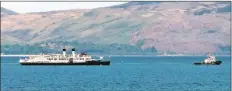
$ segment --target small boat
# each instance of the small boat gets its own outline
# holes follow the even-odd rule
[[[211,56],[210,52],[208,55],[208,59],[207,57],[203,62],[198,62],[192,63],[195,65],[219,65],[223,62],[220,60],[216,60],[215,56]]]

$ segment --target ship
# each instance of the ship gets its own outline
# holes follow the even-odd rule
[[[86,53],[82,53],[78,54],[75,53],[75,48],[72,49],[72,53],[71,55],[67,55],[66,53],[66,49],[63,49],[63,54],[50,54],[46,55],[42,54],[35,56],[30,56],[26,58],[20,59],[19,62],[21,65],[110,65],[110,63],[109,59],[107,60],[103,59],[103,57],[101,57],[98,59],[92,59],[94,58]]]
[[[209,53],[207,58],[203,60],[205,61],[201,62],[197,62],[193,63],[195,65],[219,65],[223,62],[220,60],[216,60],[216,57],[211,55],[211,53]]]

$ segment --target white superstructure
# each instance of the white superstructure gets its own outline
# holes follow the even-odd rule
[[[215,56],[212,56],[209,52],[208,56],[209,57],[205,59],[204,62],[205,63],[209,63],[216,62],[216,60]]]
[[[18,62],[23,63],[83,63],[87,61],[92,61],[97,59],[91,59],[93,58],[85,53],[77,54],[75,53],[75,49],[72,49],[72,55],[67,55],[66,53],[66,49],[63,49],[63,54],[57,54],[45,55],[41,54],[43,55],[33,56],[28,57],[30,58],[20,59],[20,61]]]

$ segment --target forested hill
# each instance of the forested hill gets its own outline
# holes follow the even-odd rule
[[[55,11],[20,14],[4,14],[1,10],[1,16],[4,15],[1,19],[1,52],[8,54],[43,53],[61,52],[64,46],[69,49],[74,47],[79,51],[83,51],[95,54],[143,54],[147,55],[164,54],[164,53],[171,54],[202,55],[206,54],[207,52],[211,52],[215,54],[230,54],[230,45],[231,3],[229,2],[130,2],[121,5],[92,9],[91,10],[79,9]]]

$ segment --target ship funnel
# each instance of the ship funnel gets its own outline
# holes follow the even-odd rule
[[[73,48],[72,51],[72,56],[75,57],[75,48]]]
[[[63,49],[63,56],[66,56],[66,49]]]

